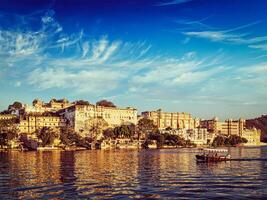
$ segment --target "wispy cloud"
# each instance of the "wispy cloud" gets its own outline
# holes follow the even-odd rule
[[[245,94],[243,89],[251,86],[253,80],[264,82],[266,66],[265,65],[248,68],[242,72],[224,63],[227,58],[220,52],[213,56],[202,58],[197,51],[189,51],[177,56],[171,56],[160,54],[154,51],[153,46],[145,41],[133,42],[119,39],[111,40],[107,34],[94,39],[88,39],[85,31],[81,30],[75,33],[68,34],[56,20],[53,13],[49,12],[42,15],[38,29],[33,30],[24,18],[24,28],[8,29],[0,29],[0,70],[1,80],[7,80],[10,85],[22,88],[26,87],[30,90],[48,92],[53,90],[62,91],[70,91],[74,95],[84,95],[89,94],[95,97],[103,96],[123,99],[130,98],[135,100],[154,99],[158,102],[174,99],[173,104],[178,97],[186,101],[205,101],[205,103],[224,102],[235,105],[240,102],[255,102],[259,101],[244,95],[241,101],[237,95]],[[202,33],[202,37],[220,41],[245,40],[249,36],[233,34],[229,29],[211,37],[209,33]],[[265,36],[250,38],[250,43],[246,42],[246,44],[254,45],[265,40]],[[187,36],[200,37],[201,34],[187,32]],[[236,94],[233,101],[227,101],[227,96],[231,98]],[[216,95],[209,99],[209,94]],[[240,79],[235,78],[239,75]]]
[[[257,44],[249,45],[250,48],[260,49],[263,50],[267,50],[267,43],[263,44]]]
[[[181,4],[186,3],[191,1],[193,0],[172,0],[170,1],[166,1],[157,3],[156,6],[167,6]]]
[[[127,42],[120,40],[109,40],[108,36],[103,36],[98,39],[88,39],[83,31],[69,35],[64,32],[62,26],[53,18],[53,11],[45,14],[41,19],[40,30],[32,31],[30,28],[24,31],[1,30],[1,45],[5,48],[1,56],[5,61],[12,64],[12,69],[20,69],[20,66],[23,62],[24,68],[25,80],[19,84],[26,84],[38,90],[47,90],[55,88],[62,89],[72,89],[77,93],[92,93],[96,95],[103,95],[116,90],[133,93],[144,91],[156,85],[160,88],[173,88],[187,84],[197,84],[205,81],[209,78],[217,75],[224,70],[219,67],[217,59],[203,59],[197,58],[196,52],[189,52],[179,58],[159,55],[150,53],[152,45],[141,42]],[[18,85],[18,79],[14,85]]]
[[[249,36],[250,34],[245,32],[241,33],[239,33],[235,32],[255,25],[260,23],[260,21],[256,21],[256,22],[251,23],[236,27],[231,29],[223,30],[215,30],[195,31],[191,31],[183,32],[184,35],[194,37],[207,39],[212,41],[215,42],[217,41],[230,43],[235,44],[244,44],[251,48],[256,48],[260,49],[265,50],[267,49],[266,47],[267,35],[261,36],[254,36],[256,37]]]

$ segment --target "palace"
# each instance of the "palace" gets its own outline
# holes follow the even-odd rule
[[[247,139],[248,140],[247,145],[256,145],[260,144],[260,140],[261,134],[260,130],[255,129],[246,129],[245,126],[246,121],[244,119],[234,120],[230,119],[226,120],[223,122],[219,122],[217,117],[214,118],[210,120],[201,120],[200,123],[200,127],[205,128],[207,128],[210,133],[220,134],[228,136],[233,135],[237,135]]]
[[[176,112],[170,112],[172,113],[166,112],[162,112],[162,110],[160,109],[156,111],[148,111],[142,112],[142,116],[145,118],[147,118],[153,120],[155,125],[160,129],[163,129],[169,127],[175,129],[191,129],[199,127],[199,120],[197,119],[192,118],[190,114],[188,113],[180,112],[182,113]]]
[[[6,120],[15,119],[18,117],[16,115],[10,114],[0,114],[0,120]]]
[[[44,127],[57,128],[63,127],[66,126],[65,119],[58,117],[60,116],[52,115],[47,116],[41,115],[25,115],[27,116],[22,116],[20,119],[18,127],[20,133],[25,133],[30,134],[34,133],[38,130]]]
[[[229,119],[224,121],[225,122],[219,122],[217,117],[216,119],[216,117],[210,120],[201,120],[200,122],[200,126],[203,128],[207,128],[209,132],[220,133],[218,134],[229,135],[242,135],[242,133],[244,129],[245,120],[242,119],[236,120]]]
[[[57,113],[68,121],[65,122],[75,129],[75,131],[80,132],[80,133],[86,131],[87,127],[86,126],[87,122],[93,119],[102,119],[106,121],[108,125],[108,126],[113,127],[118,126],[122,124],[128,123],[137,124],[137,110],[134,108],[129,107],[125,108],[110,107],[100,106],[90,104],[86,105],[79,105],[77,104],[64,109],[62,109]]]
[[[245,144],[248,145],[259,145],[260,143],[261,131],[255,128],[251,129],[244,129],[241,136],[247,139],[249,141]]]
[[[63,108],[66,108],[73,105],[73,103],[70,103],[67,99],[63,98],[65,99],[60,99],[58,100],[54,99],[50,100],[50,102],[49,103],[45,103],[39,99],[35,99],[32,104],[32,106],[27,104],[24,105],[24,109],[25,113],[38,113],[51,112],[55,112]]]

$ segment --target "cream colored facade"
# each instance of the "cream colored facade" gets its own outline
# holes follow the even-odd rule
[[[188,129],[184,128],[182,129],[178,129],[168,130],[162,129],[161,128],[160,133],[164,134],[168,133],[166,134],[178,135],[186,140],[190,140],[193,143],[199,145],[203,145],[208,143],[208,139],[210,139],[209,133],[206,128],[198,128]]]
[[[5,120],[14,119],[18,117],[16,115],[8,114],[0,114],[0,120]]]
[[[189,140],[193,143],[199,145],[204,145],[208,143],[208,133],[207,129],[203,128],[196,128],[194,129],[190,129],[186,131],[185,139],[188,140]]]
[[[137,124],[137,110],[133,108],[130,107],[126,108],[106,107],[93,105],[76,105],[60,110],[58,113],[67,120],[66,123],[75,128],[73,129],[78,132],[82,132],[86,130],[86,124],[89,120],[99,118],[104,119],[108,124],[108,126],[113,127],[118,126],[125,123],[130,123]]]
[[[225,135],[242,135],[242,133],[244,129],[245,120],[242,119],[236,120],[229,119],[223,122],[219,122],[218,119],[219,118],[214,118],[210,120],[201,120],[200,125],[203,128],[207,128],[208,130],[208,131],[217,133]]]
[[[201,123],[201,127],[206,128],[211,132],[214,133],[226,135],[237,135],[245,138],[249,141],[245,144],[248,145],[259,145],[260,143],[261,131],[254,128],[252,129],[245,129],[245,120],[243,119],[235,120],[229,119],[223,122],[219,122],[218,119],[219,118],[214,118],[210,120],[201,120],[200,125]]]
[[[22,118],[21,117],[19,124],[19,132],[21,133],[25,133],[29,134],[33,133],[38,130],[44,127],[57,128],[63,127],[66,126],[65,120],[57,116],[26,116]]]
[[[61,100],[52,99],[49,103],[45,103],[41,100],[38,99],[34,100],[32,105],[25,104],[24,107],[25,112],[28,113],[38,113],[51,112],[55,112],[63,108],[65,108],[69,107],[73,105],[72,103],[69,103],[69,101],[65,99],[59,99]]]
[[[261,131],[254,128],[252,129],[244,129],[241,136],[247,139],[249,141],[245,144],[248,145],[259,145],[260,143]]]
[[[142,112],[142,116],[145,118],[147,118],[153,120],[155,125],[160,129],[164,129],[165,128],[170,127],[174,129],[191,129],[199,127],[199,120],[197,119],[192,118],[190,114],[188,113],[180,112],[182,113],[176,112],[171,112],[173,113],[166,112],[162,112],[160,108],[159,110],[155,111],[148,111]]]

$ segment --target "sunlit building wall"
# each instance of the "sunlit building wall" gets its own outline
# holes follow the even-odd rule
[[[180,128],[190,129],[195,128],[199,126],[199,119],[195,119],[191,117],[191,114],[182,112],[181,113],[177,112],[162,112],[162,110],[160,109],[156,111],[148,111],[142,112],[142,116],[145,118],[147,118],[153,120],[154,124],[160,129],[163,129],[169,127],[175,129],[182,129]]]
[[[73,127],[74,127],[75,131],[80,132],[84,130],[86,125],[86,121],[93,119],[100,118],[105,120],[108,124],[108,126],[113,127],[128,123],[137,124],[137,110],[134,108],[128,107],[126,108],[108,107],[92,105],[76,105],[60,110],[58,113],[67,120],[67,124],[68,124]]]

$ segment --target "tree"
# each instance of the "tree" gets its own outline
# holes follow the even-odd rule
[[[71,128],[67,126],[67,127],[62,128],[60,132],[60,138],[61,144],[65,145],[66,146],[76,146],[81,143],[82,139],[82,137],[78,134]]]
[[[21,102],[15,101],[13,104],[8,106],[8,110],[17,109],[21,109],[23,106]]]
[[[231,135],[227,137],[219,135],[213,140],[212,146],[218,147],[221,146],[234,146],[238,144],[245,143],[247,142],[247,139],[241,137],[237,135]]]
[[[98,140],[102,138],[103,136],[103,131],[108,128],[108,123],[101,117],[97,117],[99,118],[92,118],[86,121],[85,124],[85,128],[88,132],[90,137],[94,140]]]
[[[75,105],[89,105],[91,104],[87,101],[81,100],[79,100],[75,102],[74,101]]]
[[[131,125],[122,125],[114,128],[114,134],[116,138],[132,138],[134,136],[135,132],[135,125],[133,124],[129,124]]]
[[[37,131],[37,137],[40,141],[41,139],[42,145],[43,147],[48,145],[52,145],[53,144],[55,139],[58,138],[59,134],[56,130],[49,127],[45,127],[41,128],[41,129]]]
[[[111,139],[115,138],[114,129],[112,128],[108,128],[103,131],[103,135],[105,139]]]
[[[170,134],[166,134],[165,138],[166,142],[167,145],[174,146],[184,146],[186,145],[186,141],[181,137],[177,135]]]
[[[113,102],[106,100],[100,100],[102,101],[98,101],[96,104],[97,106],[110,107],[116,107]]]
[[[225,137],[220,135],[219,135],[215,137],[212,143],[212,146],[216,147],[223,146],[225,143]]]
[[[15,125],[16,119],[7,119],[5,120],[0,120],[0,145],[2,149],[4,147],[2,146],[6,146],[10,143],[9,142],[18,137],[18,130],[16,124]]]
[[[149,133],[154,132],[154,133],[158,131],[157,127],[152,120],[145,118],[143,118],[138,121],[137,128],[138,138],[140,138],[140,136],[145,137],[149,134]]]
[[[187,142],[181,137],[177,135],[171,134],[160,134],[159,132],[153,133],[153,132],[148,135],[148,140],[156,140],[158,148],[162,147],[163,145],[176,146],[186,146],[187,144]]]

